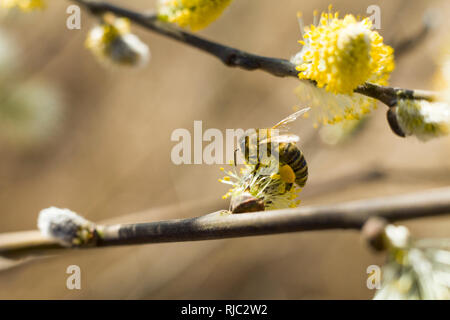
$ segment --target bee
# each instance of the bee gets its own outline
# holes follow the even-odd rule
[[[307,112],[310,108],[305,108],[289,116],[270,128],[249,132],[240,137],[238,141],[239,146],[235,151],[235,166],[237,163],[237,151],[241,154],[246,163],[253,166],[253,171],[248,174],[248,180],[252,181],[253,173],[261,173],[262,169],[268,169],[267,177],[276,172],[285,185],[286,191],[290,191],[295,182],[299,187],[304,187],[308,178],[308,168],[307,163],[303,154],[296,144],[299,140],[299,136],[287,133],[290,124],[303,114]],[[233,213],[239,213],[261,211],[265,210],[265,205],[261,198],[252,197],[247,187],[242,193],[232,198],[230,205],[230,211]],[[248,187],[252,184],[250,181]]]
[[[308,178],[308,168],[307,163],[303,154],[296,144],[300,140],[297,135],[287,133],[290,124],[296,120],[300,116],[307,112],[310,108],[306,108],[292,114],[269,129],[256,130],[251,132],[247,131],[239,140],[239,150],[246,162],[255,166],[255,170],[258,170],[262,165],[266,165],[272,155],[278,157],[279,165],[279,174],[289,189],[295,183],[300,187],[304,187]],[[235,153],[235,164],[236,162],[236,151]]]

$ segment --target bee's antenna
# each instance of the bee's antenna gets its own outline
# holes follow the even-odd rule
[[[234,163],[233,170],[236,176],[238,176],[238,173],[236,169],[237,167],[237,155],[238,149],[237,147],[234,151]]]

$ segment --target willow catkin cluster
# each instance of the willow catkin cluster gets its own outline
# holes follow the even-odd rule
[[[247,201],[249,197],[259,201],[262,206],[258,209],[265,210],[271,210],[297,207],[300,203],[298,196],[302,189],[296,185],[291,186],[290,171],[284,166],[279,164],[278,161],[270,161],[264,166],[256,168],[256,165],[247,163],[237,172],[230,170],[226,172],[226,176],[218,181],[232,186],[222,198],[226,199],[230,198],[232,212],[235,206],[239,205],[241,201]],[[220,169],[225,172],[224,168]]]
[[[333,124],[347,120],[356,120],[376,107],[376,100],[354,93],[354,89],[366,82],[370,82],[382,85],[387,85],[390,74],[394,69],[393,49],[383,43],[383,39],[378,32],[372,30],[372,24],[369,18],[359,20],[352,15],[346,15],[342,20],[337,13],[332,13],[330,8],[328,13],[322,13],[318,22],[304,29],[301,14],[299,16],[301,31],[303,38],[300,42],[303,46],[301,51],[294,56],[291,60],[297,67],[300,79],[313,81],[313,83],[303,81],[296,90],[296,94],[302,102],[311,106],[313,117],[317,124]],[[315,20],[317,20],[317,12],[315,12]]]

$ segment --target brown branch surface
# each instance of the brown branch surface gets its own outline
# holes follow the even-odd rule
[[[319,206],[241,214],[231,214],[227,211],[221,211],[197,218],[125,225],[107,226],[102,230],[104,236],[98,241],[98,246],[105,246],[129,244],[206,240],[293,232],[327,230],[332,229],[350,229],[359,230],[369,218],[376,216],[381,217],[391,222],[410,219],[450,214],[450,188],[437,190],[416,194],[357,201],[333,205]]]
[[[378,198],[330,205],[303,207],[292,209],[241,214],[232,214],[225,210],[194,218],[132,224],[98,225],[97,230],[100,235],[96,242],[88,247],[98,247],[139,244],[208,240],[285,233],[337,229],[347,229],[360,230],[368,219],[372,217],[381,217],[390,222],[402,221],[412,219],[445,215],[450,213],[450,188],[444,188],[413,194]],[[0,235],[0,253],[9,255],[18,251],[54,248],[61,248],[57,241],[46,238],[31,231],[26,233],[27,238],[22,237],[23,233],[14,233]]]
[[[121,17],[125,17],[137,24],[147,29],[208,53],[218,58],[226,65],[230,67],[238,67],[247,70],[261,70],[278,77],[293,77],[297,79],[299,71],[296,70],[296,66],[289,61],[285,59],[266,57],[253,54],[206,39],[180,29],[173,25],[159,20],[156,14],[151,14],[147,15],[104,2],[81,0],[71,0],[87,8],[93,15],[100,15],[109,12]],[[398,98],[402,98],[436,100],[436,93],[429,91],[418,91],[409,89],[395,88],[367,83],[355,89],[355,92],[378,100],[390,107],[396,106]]]

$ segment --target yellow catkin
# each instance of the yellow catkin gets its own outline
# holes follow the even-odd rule
[[[312,25],[304,34],[304,48],[300,63],[297,67],[300,79],[314,80],[319,88],[324,88],[328,91],[335,94],[351,94],[355,88],[367,81],[385,85],[394,68],[393,49],[383,43],[383,38],[375,31],[371,30],[372,24],[369,18],[359,21],[352,15],[346,15],[343,19],[339,19],[337,14],[323,13],[318,26]]]
[[[18,8],[24,11],[31,11],[37,9],[42,9],[46,7],[46,2],[43,0],[1,0],[0,3],[0,7],[7,8],[7,9],[14,8]]]
[[[228,6],[232,0],[160,0],[159,2],[158,11],[160,19],[177,24],[181,27],[185,28],[189,28],[193,31],[197,31],[203,29],[216,20]]]

